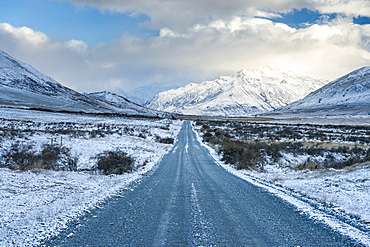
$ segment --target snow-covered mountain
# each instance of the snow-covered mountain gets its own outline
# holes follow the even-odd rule
[[[117,90],[116,93],[123,96],[127,99],[131,101],[140,105],[144,105],[147,104],[160,92],[166,91],[175,88],[170,86],[164,86],[152,85],[150,86],[145,86],[139,87],[129,91]]]
[[[157,112],[145,108],[137,105],[117,95],[111,94],[107,92],[99,94],[84,95],[60,84],[52,78],[41,73],[28,64],[19,61],[4,52],[0,51],[0,105],[12,106],[13,107],[40,108],[52,110],[58,110],[77,111],[103,113],[110,113],[115,112],[127,114],[157,115]]]
[[[116,110],[115,108],[107,104],[88,97],[69,88],[64,86],[53,79],[52,78],[41,73],[28,64],[19,61],[2,51],[0,51],[0,104],[6,105],[30,107],[37,107],[41,108],[62,110],[81,111],[94,112]]]
[[[161,115],[162,113],[158,111],[147,108],[139,105],[131,101],[124,97],[110,92],[104,91],[103,92],[99,92],[84,94],[87,96],[106,103],[121,109],[124,109],[126,113],[131,114],[144,114],[157,115]]]
[[[227,116],[242,116],[258,114],[274,110],[305,97],[309,93],[325,85],[327,81],[310,76],[294,72],[284,72],[276,68],[268,66],[252,71],[242,70],[230,76],[222,76],[213,81],[206,81],[199,84],[192,83],[180,88],[159,93],[148,105],[148,107],[162,111],[194,115]]]
[[[311,93],[304,98],[287,106],[277,111],[281,113],[320,112],[326,112],[334,114],[347,112],[353,114],[363,113],[367,114],[370,113],[370,66],[367,66],[354,71],[329,83],[323,87]]]

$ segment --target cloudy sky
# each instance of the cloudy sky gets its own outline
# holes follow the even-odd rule
[[[252,70],[267,65],[274,65],[283,69],[294,70],[331,80],[363,66],[370,65],[370,0],[1,0],[0,17],[0,49],[14,57],[31,65],[65,85],[77,90],[86,92],[121,89],[127,91],[144,86],[164,86],[173,87],[206,80],[212,80],[221,75],[229,75],[242,69]]]

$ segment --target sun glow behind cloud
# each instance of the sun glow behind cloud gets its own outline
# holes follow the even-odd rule
[[[348,1],[333,0],[326,6],[327,1],[269,1],[265,0],[231,1],[181,1],[145,0],[129,1],[70,0],[76,7],[76,11],[92,9],[109,20],[109,15],[140,16],[149,16],[138,26],[154,29],[150,32],[144,31],[144,35],[133,35],[124,28],[115,30],[120,34],[109,41],[97,43],[80,38],[65,39],[49,37],[47,33],[36,31],[28,27],[19,27],[6,23],[0,24],[0,48],[17,58],[33,65],[38,69],[68,86],[82,91],[111,90],[118,88],[125,90],[147,85],[180,85],[214,78],[220,75],[227,75],[242,69],[253,69],[270,64],[289,70],[297,70],[329,79],[334,79],[352,70],[370,63],[370,26],[367,22],[366,13],[370,14],[369,1],[356,0]],[[363,18],[356,13],[356,8],[361,5],[367,11],[361,11]],[[99,25],[91,20],[89,32],[96,32],[94,25]],[[365,23],[357,24],[360,20]]]

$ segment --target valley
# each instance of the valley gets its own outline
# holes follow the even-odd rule
[[[82,243],[92,234],[80,230],[86,219],[93,224],[86,227],[92,231],[103,222],[109,234],[101,237],[112,243],[132,241],[158,245],[162,243],[198,245],[213,244],[215,240],[231,244],[230,237],[237,239],[239,244],[274,243],[281,244],[309,242],[317,246],[317,240],[294,230],[306,224],[316,231],[328,233],[331,237],[321,240],[331,244],[370,246],[369,226],[370,150],[369,67],[361,68],[331,82],[295,72],[285,72],[269,66],[252,71],[242,70],[230,76],[222,76],[215,80],[189,84],[184,87],[159,93],[144,107],[119,94],[106,91],[89,93],[80,93],[65,86],[5,53],[0,53],[0,246],[34,246],[51,241],[76,241]],[[286,206],[282,212],[265,205],[267,211],[275,211],[275,216],[266,220],[279,220],[284,229],[273,228],[257,232],[249,227],[244,214],[247,197],[261,191],[261,197]],[[224,224],[218,224],[205,205],[218,205],[213,208],[223,219]],[[132,218],[125,218],[115,206],[116,200],[123,204]],[[141,228],[149,226],[145,241],[140,237],[131,240],[131,230],[139,237]],[[217,190],[229,192],[212,197],[207,192],[216,192],[209,185],[217,180]],[[291,224],[285,221],[284,215],[291,215],[298,220]],[[156,215],[150,213],[150,206],[160,202]],[[146,225],[147,219],[155,217],[158,224]],[[253,222],[262,229],[268,229],[257,219]],[[116,225],[132,229],[117,236],[122,229]],[[292,232],[279,239],[285,228]],[[111,220],[110,207],[118,217]],[[231,220],[241,218],[245,219],[238,224]],[[144,225],[133,223],[139,217]],[[255,207],[258,200],[255,196],[251,206]],[[164,184],[164,190],[156,188],[157,184]],[[225,233],[224,225],[234,230]],[[144,179],[152,184],[141,186]],[[167,234],[166,228],[174,230],[172,234]],[[244,197],[238,198],[240,187]],[[149,194],[152,199],[141,199]],[[215,231],[209,230],[210,222]],[[134,198],[130,203],[126,196]],[[222,211],[225,204],[229,210]],[[261,211],[261,217],[267,216]],[[101,220],[96,217],[104,215]]]

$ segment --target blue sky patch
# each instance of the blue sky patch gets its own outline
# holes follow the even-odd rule
[[[51,38],[66,41],[74,39],[83,41],[91,45],[103,42],[104,43],[119,39],[125,34],[131,36],[143,38],[147,38],[158,35],[158,31],[145,28],[140,24],[150,20],[147,15],[136,15],[132,17],[128,14],[111,13],[105,12],[103,13],[94,8],[86,7],[77,10],[71,3],[61,2],[55,2],[44,0],[2,0],[2,8],[0,8],[0,22],[4,23],[8,23],[16,27],[26,26],[31,28],[36,31],[41,31]]]
[[[284,13],[280,15],[284,18],[279,18],[269,19],[275,22],[278,22],[286,24],[294,28],[303,28],[307,26],[307,25],[311,25],[317,23],[318,23],[324,20],[331,20],[337,17],[337,15],[335,14],[322,14],[317,11],[313,11],[305,8],[300,10],[294,9],[294,10],[286,14]]]
[[[368,17],[359,16],[359,17],[354,18],[354,23],[356,24],[363,25],[370,24],[370,18]]]

